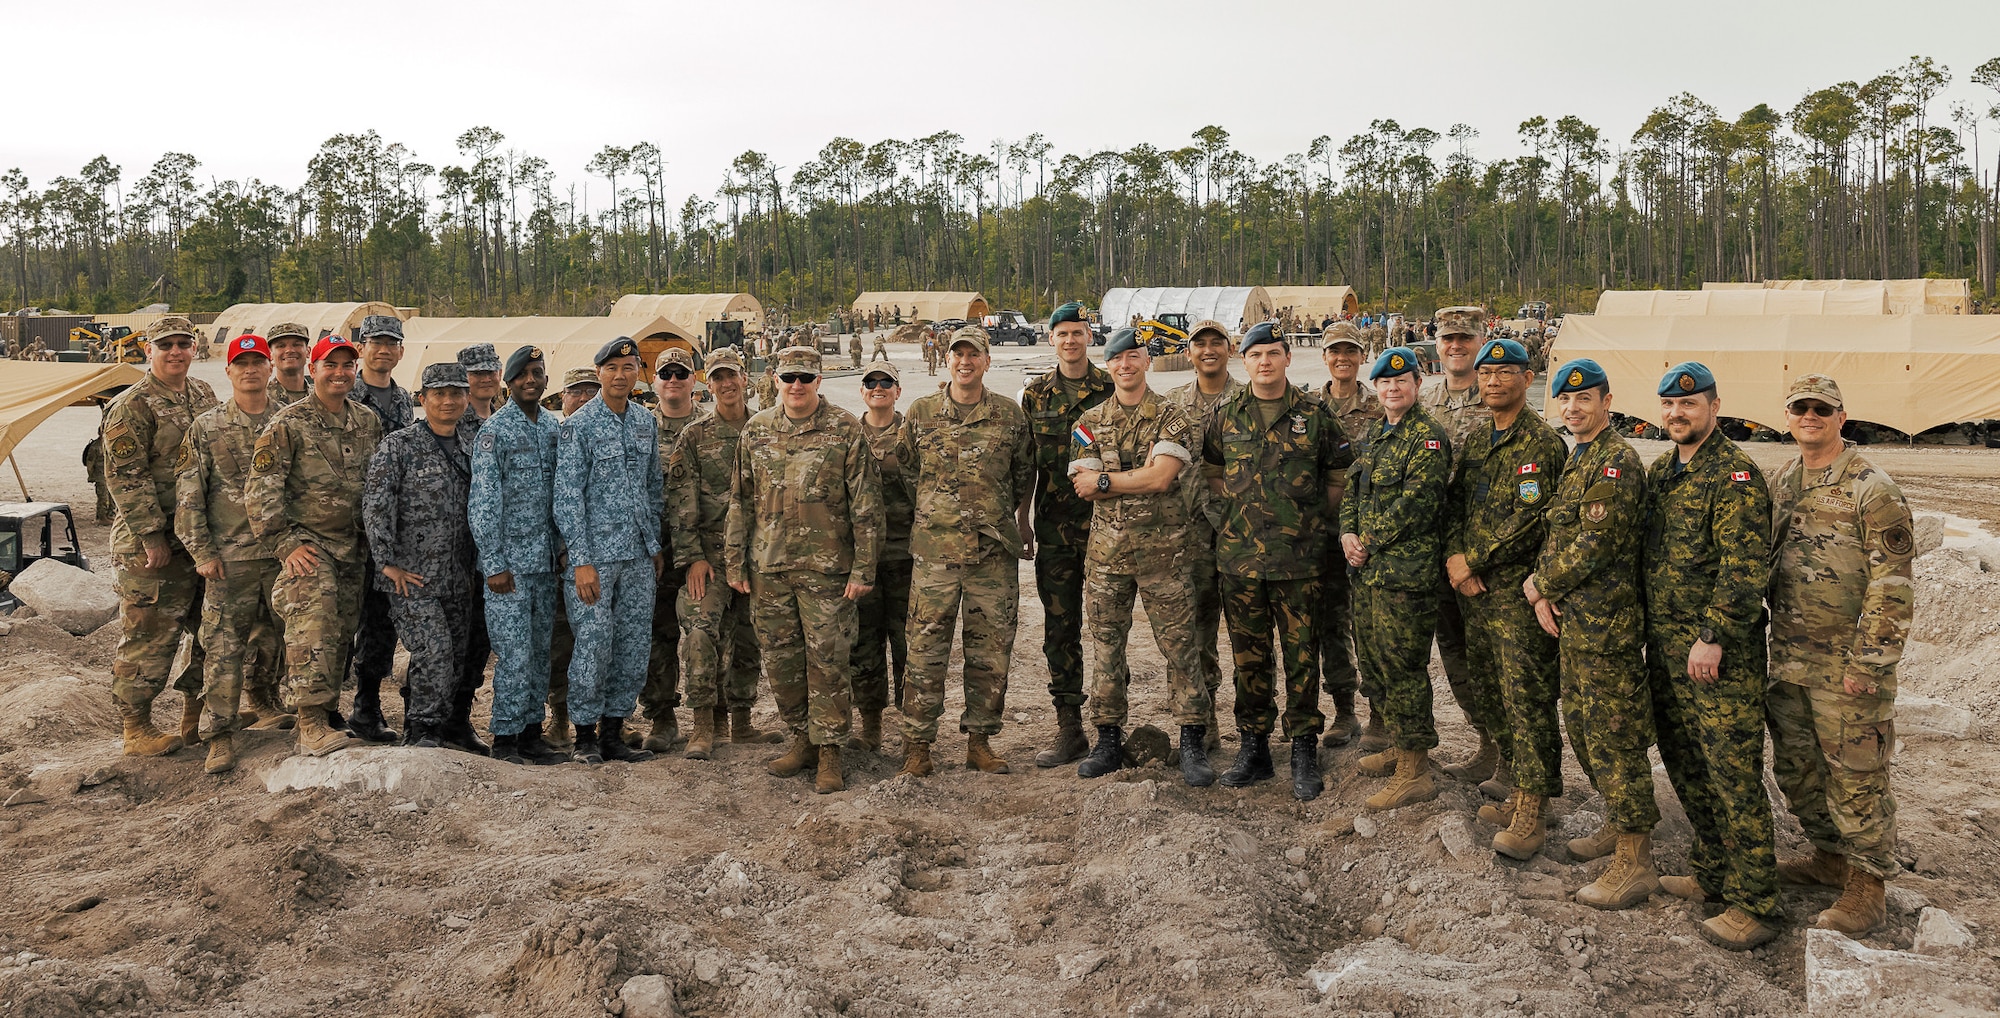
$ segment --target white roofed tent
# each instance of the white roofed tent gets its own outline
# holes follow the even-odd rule
[[[1183,313],[1191,321],[1214,320],[1238,334],[1251,325],[1268,320],[1275,311],[1271,296],[1261,287],[1148,287],[1144,288],[1114,288],[1106,292],[1099,309],[1102,322],[1109,328],[1127,326],[1135,313],[1142,319],[1151,319],[1162,313]]]

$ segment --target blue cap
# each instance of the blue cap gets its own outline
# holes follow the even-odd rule
[[[1285,343],[1284,338],[1275,331],[1272,322],[1262,322],[1251,327],[1244,335],[1239,345],[1239,354],[1246,353],[1253,347],[1269,343]]]
[[[1498,339],[1485,342],[1475,363],[1475,368],[1490,365],[1515,365],[1525,367],[1529,364],[1528,354],[1520,343],[1509,339]]]
[[[593,360],[594,365],[601,366],[610,359],[627,356],[637,358],[641,357],[640,345],[629,337],[619,337],[603,345],[596,353]]]
[[[1601,386],[1608,388],[1608,378],[1599,364],[1592,359],[1580,358],[1565,363],[1555,374],[1552,395],[1558,396],[1566,393],[1582,391]]]
[[[1103,357],[1107,361],[1127,351],[1144,347],[1138,338],[1137,330],[1126,326],[1112,332],[1105,345]]]
[[[1716,381],[1711,371],[1704,365],[1698,362],[1689,361],[1674,366],[1667,371],[1660,382],[1657,395],[1664,397],[1683,397],[1713,391],[1716,387]]]
[[[1048,321],[1048,326],[1052,329],[1057,325],[1064,322],[1078,322],[1088,324],[1087,313],[1081,302],[1071,301],[1056,308],[1052,313]]]
[[[1370,373],[1371,380],[1405,374],[1420,373],[1421,369],[1417,354],[1410,347],[1398,346],[1386,350],[1379,356]]]

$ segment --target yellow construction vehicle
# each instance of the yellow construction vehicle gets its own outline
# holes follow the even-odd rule
[[[1134,326],[1140,342],[1146,345],[1150,353],[1156,358],[1180,355],[1187,353],[1189,323],[1187,315],[1183,313],[1168,312],[1159,314],[1155,318],[1143,320]]]
[[[126,326],[120,325],[107,328],[99,323],[91,323],[71,329],[69,337],[71,349],[88,351],[93,362],[143,364],[148,360],[148,351],[143,337]]]

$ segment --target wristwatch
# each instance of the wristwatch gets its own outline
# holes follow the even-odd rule
[[[1096,482],[1097,490],[1101,493],[1109,493],[1111,489],[1111,481],[1108,472],[1100,472]]]
[[[1705,627],[1700,630],[1697,638],[1698,642],[1708,644],[1715,644],[1718,642],[1712,629]]]

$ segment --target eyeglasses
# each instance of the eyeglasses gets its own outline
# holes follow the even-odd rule
[[[1519,373],[1520,369],[1514,366],[1494,367],[1479,368],[1476,374],[1478,378],[1496,380],[1509,377]]]
[[[1839,410],[1820,402],[1803,400],[1789,404],[1786,411],[1791,415],[1797,417],[1813,416],[1822,419],[1829,419]]]
[[[667,367],[660,372],[660,377],[667,380],[684,381],[692,378],[692,372],[684,368],[678,367]]]
[[[810,384],[816,381],[819,375],[811,373],[783,373],[778,376],[780,381],[785,384]]]
[[[171,338],[152,341],[152,347],[159,349],[192,349],[194,345],[193,341],[185,338]]]
[[[862,384],[865,389],[889,389],[897,387],[899,384],[895,379],[886,377],[876,377],[863,380]]]

